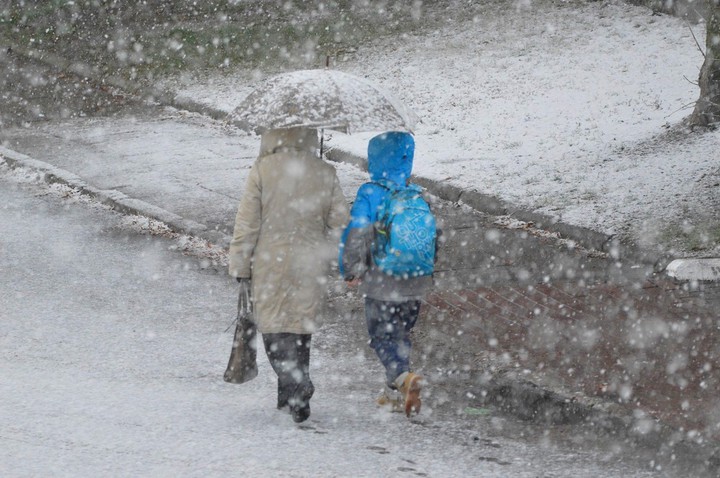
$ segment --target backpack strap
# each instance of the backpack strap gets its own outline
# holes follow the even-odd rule
[[[383,188],[392,192],[397,190],[400,188],[394,182],[386,179],[381,179],[377,180],[371,181],[372,184],[375,184]]]
[[[387,191],[387,192],[382,200],[379,205],[378,214],[376,221],[384,222],[387,218],[388,214],[388,205],[393,196],[394,193],[400,189],[396,183],[387,179],[380,179],[371,181],[370,183],[378,186]]]
[[[408,183],[404,188],[398,185],[394,182],[390,180],[386,179],[379,179],[377,180],[369,181],[372,183],[380,186],[392,192],[407,189],[420,193],[423,193],[423,188],[416,184],[412,183]]]
[[[386,211],[388,202],[392,199],[394,194],[401,191],[411,191],[423,197],[423,188],[413,183],[410,183],[404,188],[397,185],[397,183],[387,179],[379,179],[377,180],[370,181],[370,183],[381,187],[389,192],[385,197],[381,205]]]

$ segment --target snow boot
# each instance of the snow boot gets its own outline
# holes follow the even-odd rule
[[[290,408],[290,412],[295,423],[299,423],[303,422],[309,418],[310,414],[310,399],[314,393],[314,387],[311,381],[299,385],[297,388],[293,397],[289,399],[288,403]]]
[[[292,418],[295,423],[301,423],[305,421],[309,418],[310,414],[310,406],[308,401],[304,406],[295,407],[291,407]]]
[[[377,405],[384,408],[387,407],[392,412],[400,412],[404,411],[403,395],[397,390],[385,385],[384,388],[376,400]]]
[[[395,384],[402,395],[404,400],[404,410],[407,417],[414,413],[417,414],[420,412],[421,404],[420,393],[424,382],[422,377],[412,372],[404,372],[395,380]]]

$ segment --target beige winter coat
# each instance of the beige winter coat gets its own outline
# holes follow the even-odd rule
[[[328,272],[331,261],[337,258],[339,235],[348,221],[348,206],[339,184],[335,169],[317,156],[318,138],[316,130],[296,128],[270,131],[262,136],[260,155],[250,171],[245,190],[237,212],[234,233],[229,252],[229,274],[234,277],[251,277],[254,303],[254,317],[260,333],[286,333],[311,334],[320,325],[326,300]]]

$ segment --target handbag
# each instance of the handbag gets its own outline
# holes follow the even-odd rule
[[[229,361],[223,377],[225,381],[229,383],[240,384],[250,381],[258,375],[257,362],[257,348],[256,341],[257,329],[252,317],[252,313],[251,309],[248,305],[247,299],[249,298],[247,290],[241,290],[238,307],[238,313],[236,321],[236,327]],[[242,302],[244,298],[247,302]]]

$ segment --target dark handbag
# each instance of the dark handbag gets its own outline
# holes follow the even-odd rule
[[[257,334],[256,326],[252,319],[252,313],[239,303],[236,327],[232,348],[228,364],[224,376],[224,381],[236,384],[241,384],[250,381],[258,375],[257,363],[256,359],[257,353],[257,348],[255,339]]]

